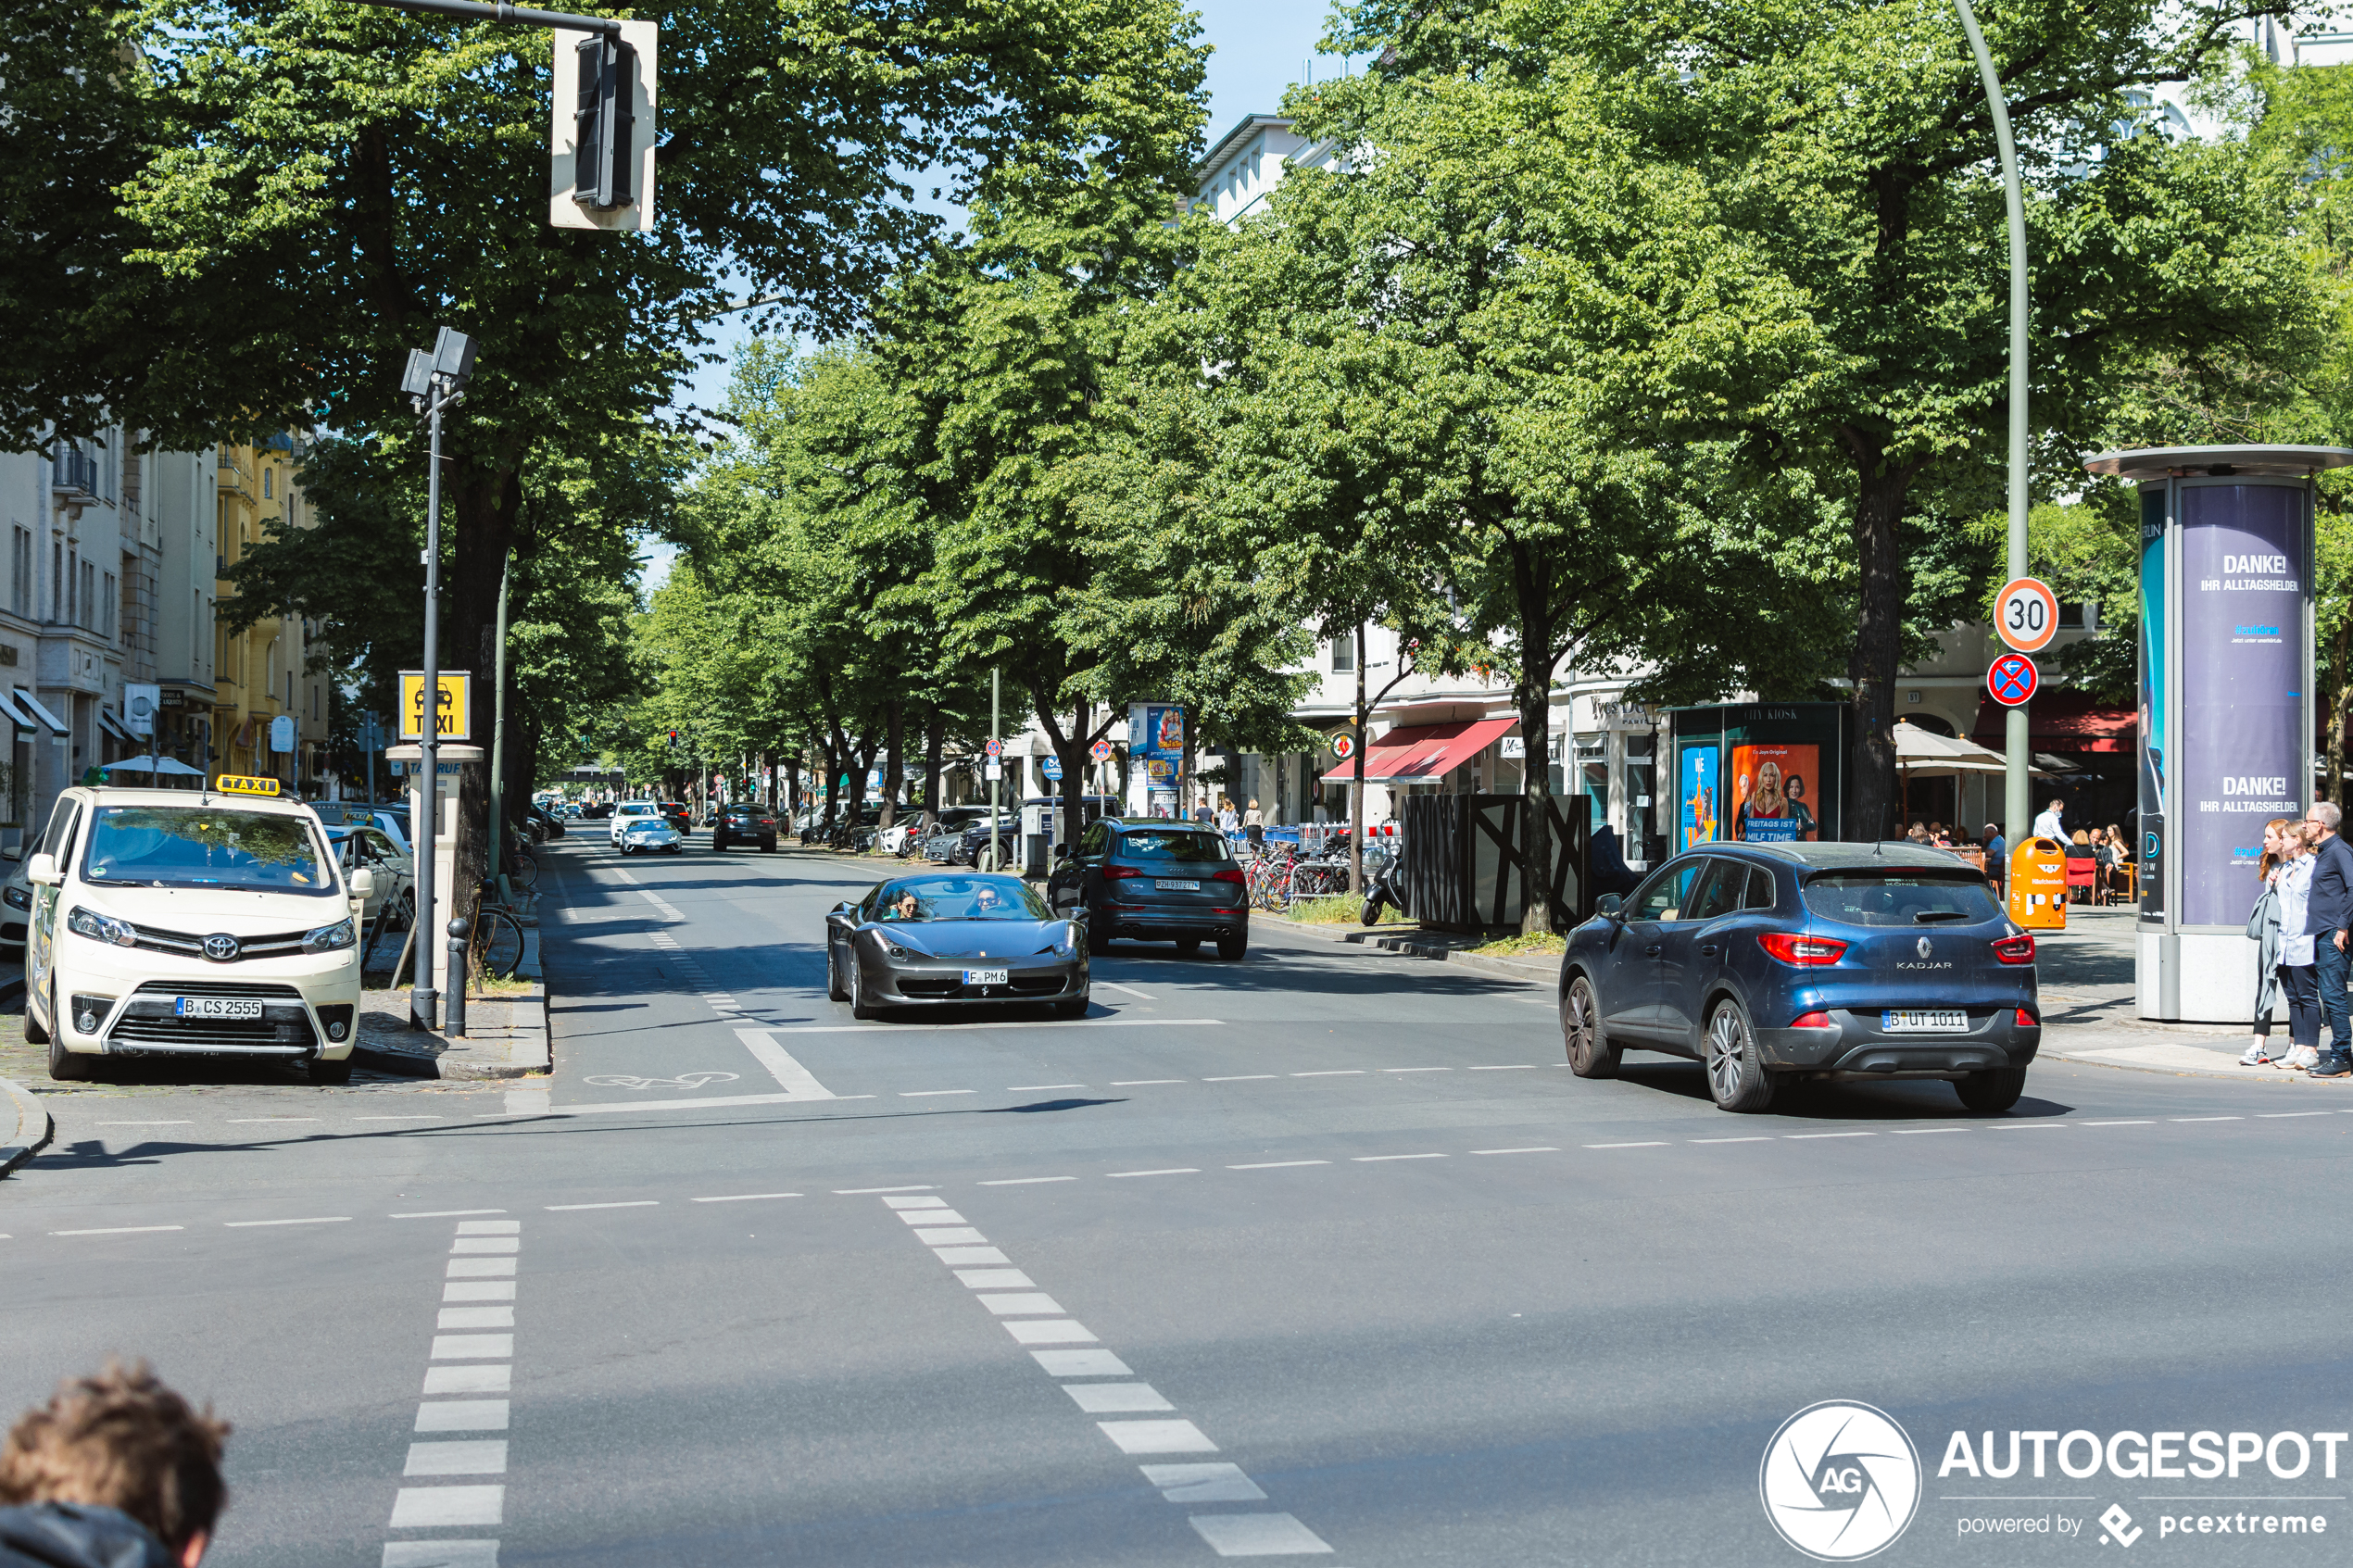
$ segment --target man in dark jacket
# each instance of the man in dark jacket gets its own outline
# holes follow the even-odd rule
[[[2307,821],[2318,826],[2322,835],[2315,849],[2315,862],[2305,934],[2315,936],[2316,975],[2322,1006],[2330,1028],[2330,1045],[2309,1073],[2313,1078],[2353,1075],[2353,1033],[2347,1023],[2347,926],[2353,926],[2353,851],[2338,834],[2343,813],[2336,804],[2322,800],[2309,809]]]
[[[219,1464],[229,1425],[192,1408],[143,1364],[111,1363],[100,1375],[66,1381],[46,1406],[25,1412],[0,1445],[0,1568],[197,1568],[208,1548],[226,1493]]]

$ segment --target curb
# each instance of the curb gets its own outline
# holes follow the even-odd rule
[[[524,953],[516,973],[534,984],[530,993],[500,999],[512,1009],[503,1060],[480,1049],[471,1035],[456,1046],[438,1033],[425,1037],[440,1043],[444,1049],[433,1054],[375,1048],[363,1040],[354,1047],[351,1059],[375,1070],[409,1077],[451,1081],[497,1081],[547,1074],[552,1069],[547,989],[541,972],[539,927],[523,927]]]
[[[5,1178],[48,1145],[54,1136],[54,1123],[43,1102],[30,1091],[11,1080],[0,1076],[0,1099],[6,1101],[12,1131],[5,1142],[0,1142],[0,1178]]]
[[[1381,927],[1337,928],[1296,921],[1261,911],[1252,911],[1252,923],[1262,922],[1321,940],[1344,945],[1377,947],[1398,955],[1450,963],[1478,972],[1530,985],[1554,985],[1558,981],[1558,960],[1539,963],[1522,960],[1480,957],[1465,952],[1438,938],[1417,936],[1404,930],[1387,935],[1378,935]]]

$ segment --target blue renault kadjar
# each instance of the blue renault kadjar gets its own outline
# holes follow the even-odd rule
[[[1559,1009],[1570,1065],[1581,1077],[1615,1076],[1623,1049],[1656,1050],[1702,1060],[1714,1101],[1727,1111],[1767,1109],[1778,1086],[1794,1078],[1850,1081],[1948,1079],[1969,1110],[2004,1111],[2019,1100],[2040,1035],[2032,935],[2007,921],[1985,876],[1950,854],[1904,844],[1723,844],[1708,845],[1668,860],[1626,898],[1603,897],[1596,916],[1570,934],[1559,978]]]

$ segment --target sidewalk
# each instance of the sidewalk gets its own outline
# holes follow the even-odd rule
[[[0,1078],[0,1177],[4,1177],[26,1162],[49,1143],[54,1135],[54,1125],[48,1111],[37,1097],[11,1079]]]
[[[1372,948],[1457,965],[1486,974],[1550,986],[1557,984],[1560,963],[1556,955],[1539,958],[1504,958],[1475,955],[1467,950],[1489,939],[1479,935],[1425,929],[1410,922],[1371,927],[1336,922],[1305,922],[1261,910],[1251,911],[1252,926],[1263,924],[1335,943]]]
[[[497,1080],[547,1073],[551,1069],[551,1037],[548,1030],[547,992],[540,967],[538,929],[524,928],[524,957],[517,977],[529,983],[527,989],[505,995],[467,997],[467,1029],[463,1036],[409,1028],[409,991],[371,988],[363,992],[354,1059],[371,1067],[409,1076],[453,1080]]]

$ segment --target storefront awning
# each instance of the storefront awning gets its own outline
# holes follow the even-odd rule
[[[2033,751],[2062,753],[2131,753],[2137,743],[2137,714],[2133,709],[2100,706],[2082,692],[2045,689],[2028,705],[2030,746]],[[1988,699],[1982,699],[1971,738],[1998,751],[2006,746],[2006,709]]]
[[[55,736],[65,736],[69,732],[65,722],[42,705],[30,690],[22,687],[14,687],[13,692],[16,706],[49,729]]]
[[[1504,718],[1394,728],[1373,741],[1365,755],[1365,777],[1367,782],[1412,783],[1435,781],[1447,775],[1516,727],[1516,719]],[[1352,759],[1322,775],[1324,784],[1353,784],[1356,766]]]
[[[107,734],[126,743],[136,744],[137,740],[107,707],[101,706],[98,712],[101,728]]]

